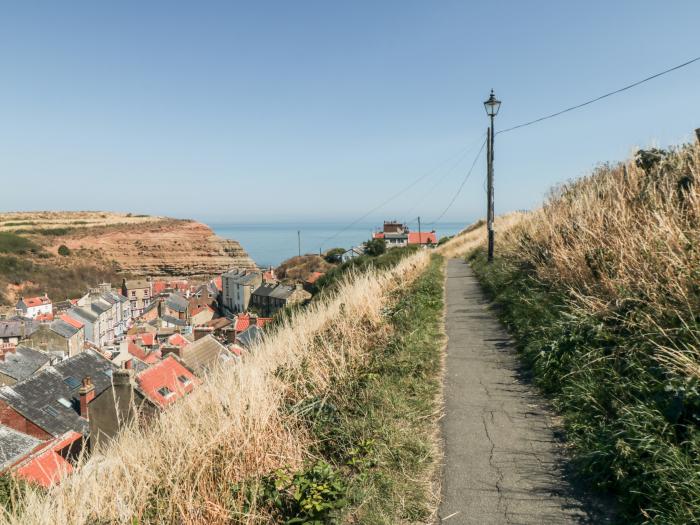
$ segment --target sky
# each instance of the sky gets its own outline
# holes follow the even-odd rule
[[[119,2],[8,2],[0,8],[0,211],[35,210],[103,210],[175,216],[213,222],[354,221],[421,177],[426,176],[397,198],[369,214],[368,219],[422,217],[426,224],[440,216],[457,192],[482,141],[488,121],[482,104],[492,88],[503,103],[495,125],[497,131],[605,93],[700,55],[700,2],[693,0],[660,2],[647,0],[567,2],[555,1],[324,1],[196,2],[123,0]],[[497,138],[495,153],[496,213],[536,207],[554,184],[584,175],[600,163],[624,159],[637,147],[689,142],[700,121],[700,62],[578,111]],[[485,214],[484,154],[443,220],[468,222]]]

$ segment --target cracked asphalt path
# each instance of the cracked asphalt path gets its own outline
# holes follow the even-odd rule
[[[446,328],[448,336],[445,383],[445,414],[442,427],[445,453],[441,502],[439,513],[440,521],[449,525],[609,523],[611,518],[606,506],[586,495],[571,484],[565,475],[566,464],[551,413],[521,371],[511,340],[490,309],[489,304],[470,268],[462,259],[448,261],[446,292],[447,307]]]

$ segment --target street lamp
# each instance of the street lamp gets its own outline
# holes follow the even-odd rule
[[[495,96],[492,89],[489,98],[483,103],[487,114],[490,118],[490,126],[487,130],[487,220],[488,242],[488,261],[492,263],[494,252],[494,189],[493,185],[494,173],[493,167],[494,153],[494,118],[498,113],[501,103]]]

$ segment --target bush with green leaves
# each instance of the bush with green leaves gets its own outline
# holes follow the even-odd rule
[[[386,244],[384,239],[373,238],[365,243],[365,253],[370,256],[375,257],[384,254],[386,251]]]
[[[70,255],[71,251],[67,246],[63,244],[59,246],[58,250],[58,254],[65,257]]]

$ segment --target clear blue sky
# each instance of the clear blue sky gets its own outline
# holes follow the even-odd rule
[[[104,209],[200,218],[209,221],[352,220],[395,191],[479,139],[487,124],[482,102],[492,87],[504,102],[496,124],[503,128],[584,100],[700,55],[700,1],[533,1],[396,1],[194,2],[25,2],[3,5],[0,16],[0,210]],[[693,128],[700,127],[700,62],[594,106],[499,138],[496,151],[496,212],[536,206],[553,183],[586,174],[597,163],[624,158],[635,146],[664,145],[690,140]],[[373,216],[405,218],[421,214],[427,222],[440,213],[455,192],[472,156],[451,172],[442,169]],[[469,220],[484,214],[484,164],[482,160],[445,220]]]

